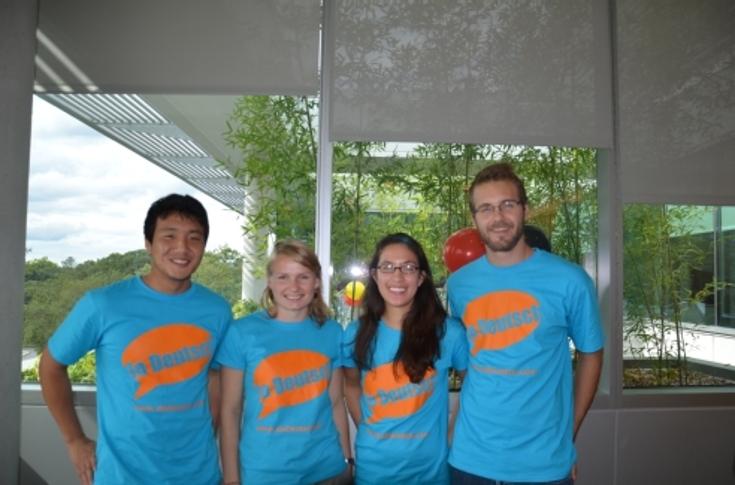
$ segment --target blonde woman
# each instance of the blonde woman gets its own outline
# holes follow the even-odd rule
[[[321,297],[321,266],[315,253],[303,243],[292,240],[278,242],[266,267],[267,285],[262,300],[265,309],[235,321],[230,328],[216,358],[221,367],[222,403],[220,444],[225,485],[254,484],[334,484],[351,483],[351,471],[346,467],[350,453],[346,411],[342,397],[342,377],[340,350],[343,336],[342,327],[329,317],[329,309]]]

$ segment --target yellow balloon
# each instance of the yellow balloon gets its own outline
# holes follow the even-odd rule
[[[345,295],[353,300],[357,301],[362,299],[365,290],[365,286],[362,282],[358,281],[353,281],[348,283],[345,287]]]

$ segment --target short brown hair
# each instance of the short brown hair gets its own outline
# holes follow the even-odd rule
[[[518,177],[509,163],[505,162],[501,162],[486,166],[477,173],[469,189],[468,198],[470,212],[474,213],[475,209],[473,201],[473,196],[476,186],[489,182],[507,181],[512,183],[516,186],[521,204],[527,205],[527,197],[523,181]]]

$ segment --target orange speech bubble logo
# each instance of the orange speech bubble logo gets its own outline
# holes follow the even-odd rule
[[[301,350],[296,350],[278,353],[268,357],[260,363],[254,373],[254,383],[257,389],[263,407],[258,419],[264,418],[282,407],[301,404],[317,397],[327,390],[331,375],[331,363],[328,357],[318,352]]]
[[[400,361],[395,368],[393,362],[376,367],[365,376],[364,391],[368,406],[372,412],[371,417],[365,422],[370,423],[378,422],[386,418],[397,418],[411,415],[420,409],[433,393],[435,382],[434,378],[436,373],[433,369],[429,369],[420,383],[415,384],[410,382],[409,378],[404,369],[403,365]]]
[[[122,355],[122,364],[128,371],[140,384],[134,398],[138,399],[160,385],[172,384],[184,381],[196,375],[208,365],[213,350],[212,345],[212,338],[208,331],[194,325],[181,323],[162,326],[147,332],[138,337],[129,344]]]
[[[473,355],[482,350],[497,350],[505,348],[521,341],[533,333],[541,321],[541,315],[540,306],[537,300],[528,294],[516,291],[502,291],[485,295],[471,302],[467,306],[463,320],[467,327],[468,337],[474,344],[471,351]]]

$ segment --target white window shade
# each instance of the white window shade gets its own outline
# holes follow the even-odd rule
[[[329,4],[329,25],[333,31],[326,38],[326,62],[333,62],[330,84],[330,140],[443,142],[612,147],[611,62],[607,2],[603,0],[557,0],[531,1],[419,0],[415,1],[365,0],[338,0]]]
[[[84,0],[40,0],[39,19],[36,90],[42,92],[177,94],[274,94],[315,95],[318,91],[319,30],[321,17],[319,0],[136,0],[114,1]]]
[[[638,203],[714,205],[735,205],[735,4],[730,0],[713,0],[689,2],[617,0],[617,20],[620,163],[623,202]]]

